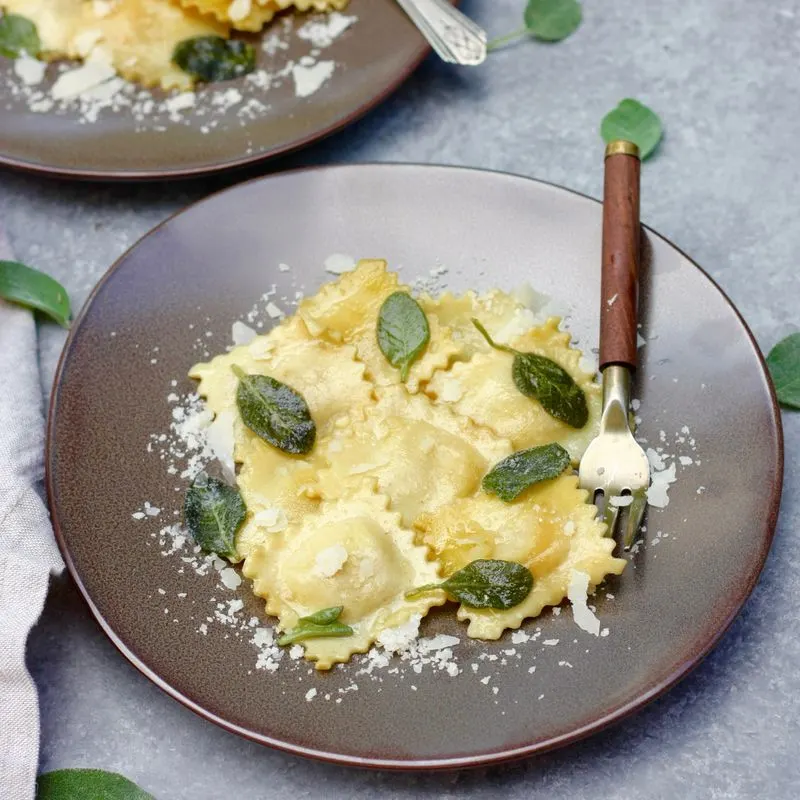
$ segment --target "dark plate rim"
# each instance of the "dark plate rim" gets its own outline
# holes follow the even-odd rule
[[[431,51],[430,47],[420,35],[420,44],[409,60],[390,82],[378,93],[352,111],[340,117],[327,126],[302,137],[257,153],[195,167],[139,170],[104,170],[51,166],[16,158],[0,151],[0,165],[24,173],[53,178],[120,183],[137,182],[148,182],[169,179],[188,179],[219,174],[258,164],[298,151],[311,144],[324,139],[342,130],[363,117],[390,97],[418,68]],[[461,0],[451,0],[457,5]]]
[[[62,375],[73,340],[101,289],[123,263],[130,252],[178,216],[209,200],[247,185],[276,178],[317,172],[413,169],[486,173],[505,178],[520,179],[568,193],[600,205],[600,201],[587,195],[554,183],[504,171],[444,165],[385,163],[371,162],[298,168],[252,179],[213,193],[173,214],[143,236],[116,260],[96,284],[73,323],[61,353],[55,374],[48,412],[45,455],[45,483],[52,522],[57,542],[70,574],[103,631],[127,660],[164,692],[205,719],[232,733],[285,752],[339,765],[403,771],[426,770],[450,770],[487,766],[540,754],[574,743],[625,719],[665,693],[700,664],[720,641],[750,596],[764,567],[774,537],[780,506],[784,469],[784,441],[780,409],[764,357],[748,325],[729,297],[709,274],[671,241],[644,225],[646,232],[672,247],[703,275],[719,293],[735,315],[745,332],[761,369],[771,400],[772,431],[777,445],[774,451],[775,478],[767,505],[760,552],[750,569],[747,579],[737,584],[729,595],[726,613],[710,636],[698,643],[671,672],[661,678],[651,689],[572,731],[520,747],[446,759],[387,759],[363,757],[320,750],[286,742],[238,726],[203,708],[201,704],[172,687],[135,655],[117,635],[92,600],[72,559],[56,514],[52,469],[54,417],[60,391]]]

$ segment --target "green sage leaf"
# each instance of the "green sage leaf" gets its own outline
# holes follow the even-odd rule
[[[519,352],[508,346],[495,343],[485,328],[477,319],[472,319],[473,323],[491,347],[514,356],[512,364],[512,378],[519,391],[526,396],[537,399],[547,413],[556,419],[578,429],[582,428],[588,420],[588,407],[585,394],[569,374],[555,361],[536,354]]]
[[[525,600],[533,587],[533,575],[524,565],[514,562],[490,559],[480,559],[472,562],[439,584],[430,584],[413,590],[405,595],[408,600],[433,590],[443,590],[452,598],[469,607],[476,608],[490,608],[502,610],[512,608]]]
[[[519,391],[527,396],[536,398],[548,414],[574,428],[579,429],[585,426],[588,420],[588,408],[584,392],[575,382],[568,372],[555,362],[545,357],[529,353],[519,353],[515,356],[512,366],[512,377]]]
[[[252,44],[240,40],[228,39],[213,35],[193,37],[178,43],[173,52],[172,60],[178,67],[201,81],[210,82],[231,80],[248,74],[255,69],[255,50]]]
[[[641,160],[648,158],[654,151],[662,138],[663,132],[662,123],[658,115],[649,108],[635,99],[628,98],[622,100],[615,108],[604,117],[601,123],[600,133],[606,143],[617,140],[624,140],[632,142],[638,146]]]
[[[390,295],[384,302],[380,310],[377,325],[377,338],[380,349],[391,365],[400,369],[402,381],[406,381],[411,364],[423,353],[430,339],[429,325],[425,313],[416,301],[407,293],[399,291]]]
[[[778,400],[784,406],[795,409],[800,409],[800,331],[788,336],[773,347],[766,359],[772,378]]]
[[[239,366],[234,366],[233,371],[239,378],[236,398],[239,411],[244,424],[266,442],[289,454],[307,454],[313,447],[316,435],[316,427],[304,398],[292,388],[268,376],[260,375],[247,375]]]
[[[299,619],[297,625],[278,639],[277,644],[283,646],[313,638],[329,638],[351,636],[354,632],[350,626],[337,622],[344,608],[340,606],[321,610],[313,614]]]
[[[506,502],[511,502],[531,486],[537,483],[558,477],[569,467],[571,459],[569,453],[557,443],[553,443],[516,452],[501,461],[483,478],[482,487],[485,492],[494,494]]]
[[[120,774],[93,769],[63,769],[42,774],[37,780],[36,800],[156,800],[153,796],[140,788]]]
[[[235,541],[237,532],[245,519],[247,511],[245,504],[237,490],[221,481],[208,476],[205,472],[200,472],[194,480],[186,495],[184,503],[184,518],[187,526],[194,539],[203,551],[216,554],[229,560],[236,559]]]
[[[527,32],[540,40],[551,42],[561,41],[569,36],[580,26],[582,19],[582,11],[580,3],[575,0],[529,0],[524,13],[524,20]]]
[[[10,58],[18,58],[24,53],[35,58],[41,50],[41,43],[36,26],[33,22],[26,18],[16,14],[6,13],[0,19],[0,55]]]
[[[18,262],[0,260],[0,297],[29,308],[39,310],[64,327],[68,327],[71,315],[70,302],[66,290],[56,280],[45,274]]]

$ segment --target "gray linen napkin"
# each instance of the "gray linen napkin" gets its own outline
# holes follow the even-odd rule
[[[6,800],[30,800],[34,797],[39,748],[39,714],[36,688],[27,670],[25,656],[28,634],[42,611],[50,574],[59,574],[64,566],[55,542],[47,510],[41,498],[44,448],[44,421],[35,324],[31,312],[0,300],[0,795]],[[0,260],[11,258],[10,246],[0,225]]]

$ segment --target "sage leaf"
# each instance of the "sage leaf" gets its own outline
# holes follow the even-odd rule
[[[548,414],[570,426],[577,429],[584,427],[588,420],[588,409],[585,394],[568,373],[557,363],[543,356],[527,353],[518,353],[512,365],[512,376],[515,384],[522,394],[537,399]]]
[[[576,0],[529,0],[523,15],[524,26],[508,34],[494,39],[487,44],[487,51],[493,51],[508,43],[525,35],[529,35],[542,41],[551,42],[561,41],[573,33],[580,25],[582,21],[582,11],[580,3]]]
[[[342,605],[321,610],[313,614],[299,619],[297,625],[278,639],[277,644],[283,646],[313,638],[327,638],[351,636],[354,632],[350,626],[337,622],[343,610]]]
[[[227,40],[219,36],[196,36],[178,43],[173,52],[172,60],[179,68],[200,80],[206,82],[226,81],[246,75],[255,70],[255,50],[252,44],[239,40]]]
[[[501,461],[483,478],[482,487],[485,492],[497,495],[502,501],[511,502],[531,486],[537,483],[559,477],[570,464],[570,454],[557,443],[549,444],[516,452]]]
[[[153,796],[140,788],[122,775],[95,769],[62,769],[40,775],[37,781],[36,800],[156,800]]]
[[[766,359],[772,378],[778,400],[781,404],[787,407],[800,410],[800,331],[788,336],[773,347]]]
[[[68,327],[71,315],[69,296],[62,285],[48,275],[18,262],[0,260],[0,297],[23,306],[40,311],[64,327]]]
[[[537,399],[547,413],[556,419],[576,429],[584,427],[588,420],[589,414],[585,394],[568,372],[553,360],[537,354],[519,352],[508,346],[495,343],[482,324],[474,318],[473,323],[492,348],[515,355],[512,364],[512,378],[518,390],[526,396]]]
[[[662,137],[663,131],[662,123],[658,115],[649,108],[635,99],[629,98],[623,100],[602,119],[600,130],[601,136],[606,143],[617,140],[624,140],[632,142],[638,146],[641,160],[646,159],[654,152]]]
[[[480,559],[472,562],[460,570],[454,573],[442,583],[423,586],[406,593],[405,598],[410,599],[434,590],[443,590],[452,598],[471,608],[491,608],[501,610],[512,608],[525,600],[533,587],[533,575],[524,565],[514,562],[491,559]]]
[[[406,381],[411,365],[424,351],[429,341],[430,335],[429,325],[425,313],[416,301],[407,293],[398,291],[390,295],[384,302],[380,310],[377,325],[377,339],[381,351],[392,366],[400,369],[402,382]]]
[[[229,560],[236,559],[235,541],[237,532],[245,519],[247,511],[245,504],[237,490],[221,481],[208,476],[205,472],[199,472],[186,494],[184,505],[184,518],[187,526],[194,539],[204,552],[214,553]]]
[[[316,427],[304,398],[294,389],[268,376],[247,374],[238,366],[232,367],[239,380],[236,397],[237,404],[243,423],[266,442],[289,454],[307,454],[313,447],[316,436]]]
[[[561,41],[569,36],[580,26],[582,19],[582,11],[580,3],[575,0],[529,0],[524,13],[524,20],[527,32],[536,38],[544,41],[553,42]]]
[[[24,53],[35,58],[42,48],[36,25],[25,17],[15,14],[6,13],[0,19],[0,55],[10,58],[18,58]]]

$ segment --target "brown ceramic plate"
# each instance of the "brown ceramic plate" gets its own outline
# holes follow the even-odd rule
[[[429,668],[359,675],[364,658],[321,675],[294,661],[273,673],[256,668],[256,647],[215,618],[213,603],[242,598],[244,619],[262,612],[245,584],[235,593],[220,587],[215,573],[200,577],[176,556],[162,556],[156,532],[177,518],[185,483],[167,474],[157,452],[147,453],[149,438],[169,425],[168,393],[192,390],[184,372],[205,350],[220,351],[230,342],[230,329],[272,285],[291,299],[299,283],[310,291],[329,278],[322,263],[333,252],[389,259],[406,281],[448,268],[440,279],[455,291],[518,286],[523,280],[570,303],[570,325],[586,347],[595,341],[598,313],[601,206],[593,200],[540,182],[504,174],[426,166],[362,165],[299,171],[253,181],[212,196],[166,222],[130,250],[100,282],[73,328],[58,371],[49,422],[47,466],[49,498],[58,537],[70,569],[103,628],[127,658],[169,694],[226,729],[288,751],[349,764],[398,768],[441,768],[485,764],[561,746],[620,719],[672,686],[714,647],[753,588],[770,545],[782,486],[782,442],[779,418],[761,355],[739,314],[708,276],[665,239],[649,230],[642,296],[644,326],[638,392],[642,434],[656,447],[664,436],[669,462],[683,455],[666,509],[650,513],[644,544],[621,578],[599,593],[595,602],[607,637],[594,637],[577,628],[568,607],[523,626],[537,640],[516,644],[508,634],[496,644],[467,640],[451,609],[429,615],[423,632],[457,635],[457,677]],[[162,510],[158,518],[131,519],[145,499]],[[340,692],[355,682],[359,691]],[[207,621],[207,636],[196,632]]]
[[[319,61],[333,61],[336,65],[333,75],[319,90],[307,97],[297,97],[293,76],[273,77],[270,88],[261,88],[244,78],[199,91],[197,107],[173,115],[162,110],[125,107],[101,110],[95,122],[86,122],[77,110],[59,108],[43,113],[33,111],[14,72],[12,60],[0,58],[0,164],[55,175],[96,179],[135,180],[199,175],[248,164],[299,148],[349,124],[389,95],[411,73],[428,51],[423,39],[394,0],[352,0],[344,14],[358,18],[354,25],[316,56]],[[279,22],[263,36],[276,29],[288,47],[271,55],[259,49],[259,67],[273,74],[313,52],[313,44],[298,37],[297,31],[308,19],[302,16]],[[228,101],[220,98],[220,91],[238,90],[242,99],[225,109]],[[57,67],[50,67],[41,88],[45,93],[54,82]],[[151,96],[159,103],[166,95],[155,90]],[[267,108],[255,110],[257,101]]]

